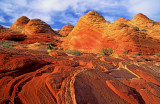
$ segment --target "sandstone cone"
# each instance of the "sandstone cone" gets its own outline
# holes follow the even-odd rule
[[[34,35],[36,33],[54,33],[53,29],[46,23],[43,21],[39,19],[31,19],[27,24],[24,29],[22,33],[29,35]]]
[[[64,26],[63,26],[61,30],[60,29],[59,34],[63,35],[61,36],[66,36],[73,30],[74,26],[69,24]]]
[[[95,11],[91,11],[81,17],[76,25],[72,31],[67,37],[64,43],[64,48],[68,48],[79,49],[87,51],[88,50],[95,49],[95,50],[99,49],[100,46],[101,48],[101,37],[105,28],[105,27],[110,23],[106,21],[100,14]]]
[[[15,23],[8,29],[10,30],[14,30],[12,31],[20,32],[20,34],[23,30],[25,26],[30,20],[29,18],[25,16],[21,16],[21,17],[17,19]]]
[[[84,15],[79,19],[85,22],[98,28],[102,30],[104,30],[105,26],[108,26],[106,25],[110,23],[104,19],[104,17],[97,12],[95,11],[90,11],[86,14]]]
[[[154,34],[160,34],[158,27],[160,26],[158,23],[151,20],[146,16],[142,14],[137,14],[134,18],[133,20],[130,20],[122,18],[118,18],[115,22],[111,23],[109,23],[98,13],[94,11],[91,11],[86,14],[82,16],[72,31],[67,37],[64,42],[63,45],[64,48],[77,49],[78,49],[85,52],[99,52],[100,48],[112,48],[115,54],[116,53],[121,54],[125,54],[124,51],[129,51],[129,54],[133,54],[137,53],[142,54],[146,54],[151,55],[149,54],[154,54],[160,51],[160,42],[157,41],[159,36]],[[151,29],[156,29],[156,32],[152,32],[154,31]],[[153,34],[154,35],[150,35],[149,32]],[[152,28],[149,27],[153,26],[152,27]],[[156,37],[157,39],[154,38]]]
[[[145,15],[141,13],[137,13],[139,14],[135,15],[133,19],[132,18],[132,22],[134,22],[138,24],[139,23],[143,24],[142,23],[152,22],[154,22]]]

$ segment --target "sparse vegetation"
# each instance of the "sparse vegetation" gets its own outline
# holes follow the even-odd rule
[[[135,52],[135,56],[139,56],[139,53],[137,52]]]
[[[12,42],[10,41],[5,40],[6,41],[2,42],[1,46],[5,48],[12,48],[14,46],[9,43],[13,43],[13,40]]]
[[[51,52],[51,51],[53,48],[53,43],[49,42],[51,43],[48,43],[47,47],[47,51],[50,52]]]
[[[157,55],[155,56],[159,56],[160,58],[160,52],[155,54]]]
[[[80,51],[75,50],[71,50],[67,49],[65,50],[68,54],[80,56],[81,55]]]
[[[108,48],[108,53],[110,56],[113,52],[113,49],[112,48]]]
[[[54,42],[58,43],[58,40],[56,39],[54,39]]]
[[[100,49],[100,53],[98,54],[103,55],[107,55],[106,50],[107,49],[101,48]]]
[[[146,29],[142,29],[141,31],[148,31]]]
[[[63,48],[60,48],[60,50],[63,50]]]
[[[128,50],[124,50],[124,53],[127,54],[128,54]]]
[[[41,41],[40,45],[44,45],[43,41],[42,43]]]
[[[137,30],[135,31],[139,31],[139,27],[135,26],[134,28]]]
[[[111,55],[113,53],[113,49],[111,48],[106,49],[108,48],[101,48],[100,51],[100,53],[98,54],[103,55]]]

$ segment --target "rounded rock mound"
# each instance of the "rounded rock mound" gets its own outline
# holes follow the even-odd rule
[[[27,36],[18,32],[12,31],[11,32],[7,32],[1,35],[0,34],[0,39],[5,40],[18,41],[24,41],[25,40]]]
[[[63,26],[61,30],[60,29],[59,34],[63,35],[61,36],[66,36],[73,30],[74,26],[70,24]]]
[[[36,33],[54,33],[54,31],[48,24],[43,21],[39,19],[31,19],[27,24],[24,29],[22,33],[29,35],[32,35]]]
[[[25,16],[22,16],[15,21],[17,22],[13,22],[15,23],[8,29],[11,30],[18,32],[22,32],[25,26],[30,20],[29,18]]]

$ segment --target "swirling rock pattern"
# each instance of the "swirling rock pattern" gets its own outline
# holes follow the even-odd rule
[[[160,60],[160,58],[156,57],[142,57],[120,56],[116,58],[108,56],[97,56],[93,54],[84,54],[80,56],[62,56],[52,57],[44,53],[39,54],[39,52],[32,54],[32,52],[28,53],[15,50],[17,51],[1,52],[0,57],[0,103],[3,104],[9,103],[14,104],[64,104],[114,104],[158,104],[160,101],[160,81],[158,61]]]

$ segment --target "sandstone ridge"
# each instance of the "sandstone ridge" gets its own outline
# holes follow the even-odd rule
[[[74,26],[69,24],[64,26],[63,26],[61,30],[60,29],[59,34],[61,34],[63,36],[68,36],[69,33],[73,30]]]
[[[64,45],[63,43],[64,48],[68,48],[75,49],[86,52],[98,52],[100,48],[110,48],[110,47],[119,54],[124,54],[124,50],[129,51],[129,54],[133,54],[137,52],[141,54],[149,55],[154,54],[160,51],[160,44],[158,41],[157,43],[158,39],[159,36],[155,34],[160,34],[160,29],[157,29],[160,25],[159,23],[149,19],[148,17],[143,14],[139,13],[131,20],[126,19],[122,18],[118,18],[115,22],[111,23],[107,22],[100,14],[95,11],[91,11],[81,17],[76,25],[70,34],[69,34],[65,40]]]

